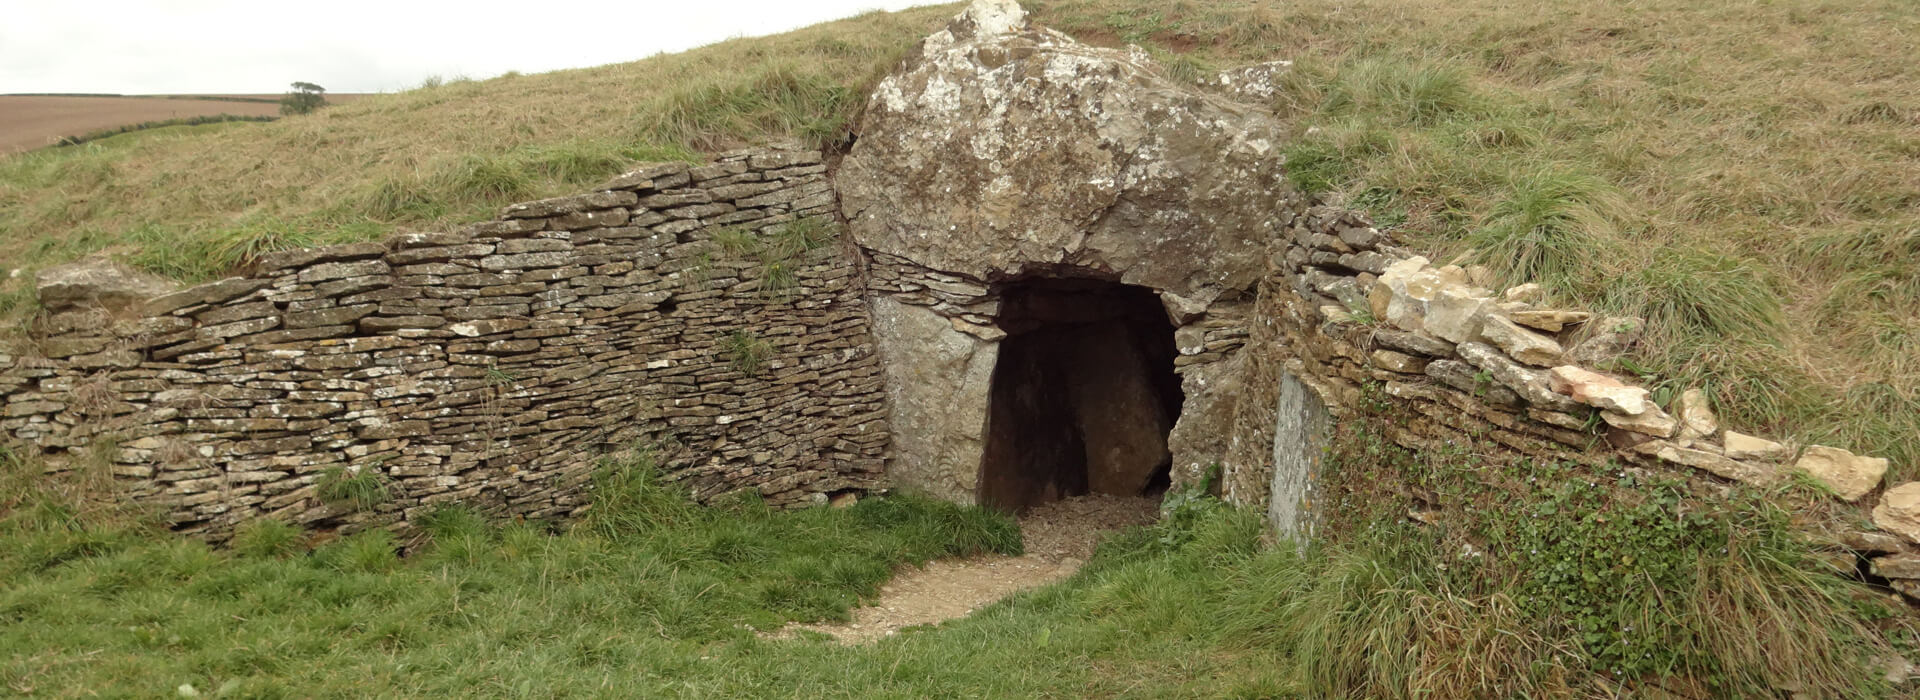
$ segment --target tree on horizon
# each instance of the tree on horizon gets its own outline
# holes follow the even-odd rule
[[[295,81],[291,85],[294,89],[283,96],[280,102],[280,111],[282,115],[298,115],[310,113],[327,105],[324,95],[326,89],[316,84],[302,81]]]

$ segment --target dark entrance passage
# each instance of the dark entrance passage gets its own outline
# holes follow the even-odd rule
[[[1000,327],[1009,334],[1001,343],[989,395],[987,442],[981,467],[978,497],[981,504],[1017,513],[1037,504],[1088,493],[1137,496],[1165,490],[1171,461],[1167,440],[1184,398],[1173,368],[1173,329],[1156,294],[1146,288],[1082,279],[1034,279],[1008,284],[1001,292]]]

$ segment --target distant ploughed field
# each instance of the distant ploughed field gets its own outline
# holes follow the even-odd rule
[[[81,135],[98,130],[145,122],[225,114],[245,116],[275,116],[279,114],[278,95],[96,96],[63,95],[0,95],[0,155],[49,145],[64,137]],[[359,94],[331,95],[326,96],[331,104],[359,98]]]

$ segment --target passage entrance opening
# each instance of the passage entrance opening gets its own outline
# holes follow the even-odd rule
[[[1158,495],[1167,487],[1171,459],[1167,441],[1184,399],[1174,367],[1174,329],[1155,293],[1142,287],[1085,279],[1032,279],[1009,284],[1002,288],[999,327],[1009,335],[1002,340],[991,382],[986,443],[979,480],[978,501],[983,505],[1017,513],[1037,504],[1090,493],[1125,496]]]

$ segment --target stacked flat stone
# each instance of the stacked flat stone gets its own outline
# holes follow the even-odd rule
[[[1411,410],[1413,418],[1388,428],[1391,441],[1413,449],[1438,449],[1478,437],[1522,455],[1602,466],[1613,460],[1638,468],[1674,469],[1708,478],[1758,485],[1778,484],[1791,470],[1804,473],[1846,502],[1873,504],[1889,462],[1818,444],[1802,448],[1722,428],[1699,389],[1684,391],[1665,409],[1653,400],[1649,389],[1590,367],[1605,366],[1637,342],[1641,321],[1537,306],[1545,296],[1537,284],[1494,292],[1486,269],[1439,266],[1393,245],[1363,215],[1334,206],[1299,202],[1286,214],[1291,236],[1275,254],[1254,315],[1249,393],[1241,399],[1226,487],[1244,501],[1264,504],[1269,442],[1258,439],[1273,423],[1272,396],[1285,372],[1313,386],[1337,415],[1362,404],[1362,386],[1380,385],[1386,397]],[[1920,482],[1889,489],[1872,512],[1880,532],[1815,533],[1835,551],[1865,558],[1898,589],[1920,600]]]
[[[586,505],[585,486],[598,460],[644,444],[665,452],[669,473],[704,500],[747,489],[782,507],[817,502],[833,491],[877,487],[889,430],[855,262],[838,246],[821,247],[790,261],[792,288],[766,291],[763,261],[732,258],[712,237],[731,228],[763,237],[800,218],[833,217],[834,199],[818,152],[767,148],[725,154],[709,165],[657,164],[623,175],[596,192],[509,206],[498,219],[449,233],[406,234],[382,241],[263,255],[251,273],[117,307],[84,299],[57,309],[36,329],[32,354],[0,355],[0,434],[55,456],[104,447],[133,498],[159,507],[179,530],[221,538],[241,521],[266,515],[306,526],[358,528],[404,521],[443,502],[462,501],[497,515],[562,518]],[[390,481],[393,500],[364,511],[323,502],[316,492],[321,473],[335,467],[371,470]],[[741,332],[771,347],[765,368],[751,375],[736,367],[727,344]]]

